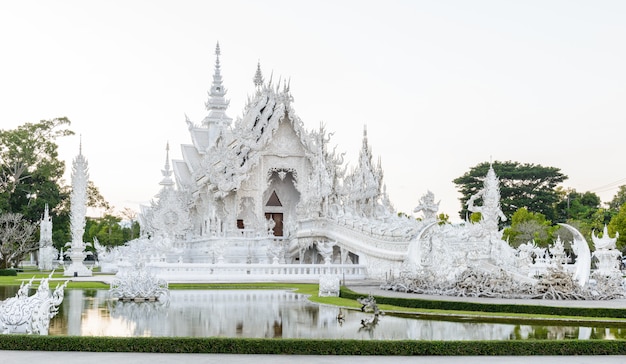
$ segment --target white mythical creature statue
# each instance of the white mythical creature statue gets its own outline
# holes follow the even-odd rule
[[[323,258],[325,264],[331,264],[331,261],[333,252],[333,248],[336,244],[335,242],[323,241],[317,241],[316,244],[317,249],[319,253]]]
[[[467,203],[467,209],[471,212],[479,212],[481,215],[481,225],[483,225],[487,231],[493,232],[498,231],[498,219],[506,222],[507,219],[500,207],[500,198],[499,181],[491,164],[484,181],[484,187],[475,194],[470,197]],[[477,198],[482,198],[483,206],[476,206],[474,203]]]
[[[0,328],[3,334],[20,333],[48,335],[50,321],[58,312],[59,307],[63,300],[64,296],[64,289],[69,281],[65,281],[63,284],[58,284],[53,292],[50,291],[48,282],[49,278],[42,279],[35,295],[29,296],[28,293],[34,281],[34,276],[27,284],[23,282],[16,296],[8,299],[0,303]]]
[[[414,208],[414,213],[422,212],[424,217],[424,221],[436,220],[439,207],[440,201],[435,203],[434,193],[429,190],[429,191],[420,198],[419,205]]]

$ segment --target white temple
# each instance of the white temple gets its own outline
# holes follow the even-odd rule
[[[573,246],[577,256],[575,265],[568,264],[561,240],[549,249],[539,249],[531,242],[515,250],[502,237],[498,222],[506,219],[500,209],[499,181],[492,167],[485,177],[483,189],[469,199],[468,210],[481,213],[481,222],[453,225],[437,222],[438,204],[430,191],[422,197],[414,212],[424,214],[420,219],[397,215],[387,195],[380,161],[374,162],[365,129],[358,163],[349,171],[342,157],[329,145],[330,135],[322,125],[318,130],[307,130],[295,112],[288,82],[264,81],[259,64],[253,77],[254,89],[241,116],[234,121],[226,114],[229,103],[221,74],[218,43],[213,80],[206,105],[208,115],[198,123],[186,120],[192,142],[181,145],[182,159],[170,161],[168,144],[160,191],[150,206],[143,206],[140,216],[142,237],[114,250],[98,249],[101,266],[117,267],[119,274],[127,274],[127,268],[141,262],[150,273],[167,280],[230,280],[323,279],[328,294],[336,294],[338,277],[352,279],[374,279],[387,282],[390,289],[401,289],[424,293],[496,296],[500,297],[611,298],[624,296],[621,279],[613,264],[614,252],[604,253],[603,273],[590,279],[591,256],[585,241],[575,229]],[[564,294],[553,289],[557,287],[570,287]]]
[[[142,209],[140,221],[144,235],[172,242],[172,250],[156,260],[164,262],[215,264],[249,264],[341,265],[357,276],[383,277],[394,266],[402,262],[408,242],[419,230],[419,223],[397,216],[386,194],[380,162],[374,163],[366,132],[363,132],[363,144],[357,166],[348,172],[343,164],[343,156],[329,146],[330,135],[322,126],[317,130],[307,131],[295,111],[288,83],[265,82],[258,64],[253,80],[255,93],[249,98],[242,117],[234,121],[227,115],[228,102],[220,70],[220,45],[216,47],[215,71],[206,106],[208,114],[199,124],[186,119],[192,142],[181,146],[182,160],[166,160],[161,183],[162,188],[153,204]]]

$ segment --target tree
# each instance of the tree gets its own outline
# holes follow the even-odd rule
[[[121,213],[124,218],[129,222],[129,226],[123,230],[128,230],[128,238],[124,237],[126,241],[132,240],[139,237],[140,233],[140,226],[137,217],[137,212],[131,209],[126,207]]]
[[[554,220],[555,215],[554,206],[558,199],[558,195],[555,189],[557,185],[567,179],[566,175],[562,174],[558,168],[531,164],[521,164],[517,162],[501,162],[495,161],[492,165],[494,170],[500,181],[501,209],[509,219],[518,208],[526,207],[529,211],[542,214],[549,220]],[[467,201],[483,187],[483,181],[489,169],[490,163],[484,162],[473,167],[462,176],[453,180],[462,196],[460,199],[462,206],[459,214],[462,219],[468,216]]]
[[[25,219],[21,213],[4,213],[0,215],[0,269],[16,267],[24,256],[26,254],[37,249],[39,245],[36,240],[35,233],[38,227],[36,223],[30,222]]]
[[[556,217],[555,221],[560,222],[565,222],[569,220],[580,220],[582,221],[591,219],[600,208],[601,204],[601,200],[599,196],[592,192],[578,193],[576,190],[572,189],[567,190],[557,189],[557,193],[561,195],[560,200],[555,206]]]
[[[613,198],[608,204],[610,210],[617,212],[617,211],[621,209],[619,208],[626,203],[626,185],[621,185],[623,186],[619,186],[619,190],[618,191]]]
[[[88,218],[86,224],[84,239],[84,241],[89,242],[93,241],[93,238],[96,237],[101,245],[106,246],[118,246],[123,244],[127,241],[124,237],[129,235],[128,228],[123,228],[121,224],[121,218],[110,214],[106,214],[102,217],[98,218]]]
[[[20,213],[29,221],[37,221],[47,203],[53,211],[60,202],[68,197],[62,191],[62,178],[65,168],[64,162],[58,159],[58,147],[56,143],[57,138],[74,134],[67,128],[71,123],[66,117],[49,120],[42,120],[37,123],[27,123],[12,130],[0,130],[0,211]]]
[[[626,202],[619,207],[619,212],[613,216],[607,227],[610,236],[614,236],[617,231],[619,235],[617,242],[616,241],[617,248],[623,251],[626,249]]]
[[[544,214],[530,212],[525,208],[520,208],[511,216],[511,223],[510,227],[504,229],[503,234],[503,239],[508,241],[511,246],[515,247],[533,241],[539,246],[545,247],[553,242],[554,231],[557,229],[552,226],[551,222],[545,218]]]

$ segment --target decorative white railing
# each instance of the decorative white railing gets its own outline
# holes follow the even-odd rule
[[[314,236],[324,236],[330,239],[335,240],[342,245],[354,251],[359,251],[371,256],[383,258],[396,261],[403,261],[405,257],[408,246],[410,241],[386,241],[374,236],[367,235],[361,230],[354,230],[338,224],[332,220],[320,218],[301,221],[296,237],[303,238]]]
[[[192,263],[167,263],[157,262],[147,264],[146,268],[157,277],[171,282],[179,279],[187,281],[213,279],[231,281],[241,280],[248,281],[288,281],[308,279],[317,280],[322,275],[333,274],[348,279],[363,279],[367,277],[365,266],[356,264],[214,264]]]

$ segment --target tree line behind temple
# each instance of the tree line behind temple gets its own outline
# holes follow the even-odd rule
[[[64,161],[59,160],[57,139],[75,134],[70,128],[71,122],[65,117],[31,123],[26,123],[14,129],[0,131],[0,269],[17,265],[25,254],[38,249],[39,234],[38,225],[47,203],[53,223],[53,240],[55,248],[61,250],[71,239],[69,211],[70,205],[71,182],[63,179],[66,166]],[[589,242],[592,230],[601,235],[603,229],[606,224],[611,238],[619,231],[618,248],[626,251],[626,186],[621,186],[611,201],[604,204],[594,192],[580,192],[559,186],[567,177],[557,168],[509,161],[501,162],[491,163],[500,181],[501,208],[508,219],[500,223],[504,231],[503,238],[513,246],[533,241],[539,246],[548,246],[560,235],[562,240],[567,241],[572,239],[557,223],[567,223],[578,228]],[[92,242],[96,237],[103,246],[116,246],[138,237],[140,232],[136,214],[130,208],[116,214],[113,208],[100,193],[96,185],[89,180],[88,189],[88,206],[103,211],[102,217],[87,217],[83,241]],[[485,162],[477,165],[453,181],[461,194],[459,215],[463,220],[476,221],[480,220],[480,214],[470,214],[467,209],[467,201],[482,188],[490,163]],[[443,224],[448,220],[448,216],[442,213],[440,218]]]

